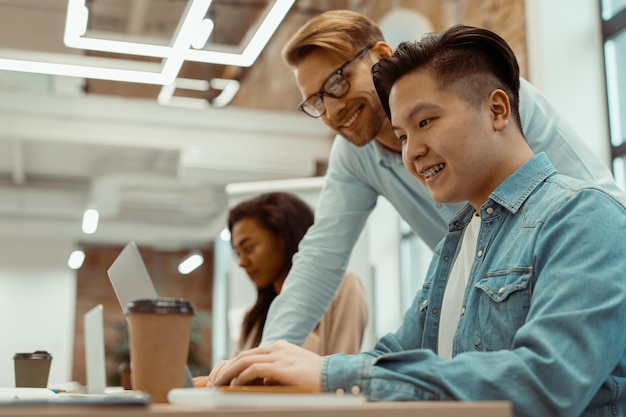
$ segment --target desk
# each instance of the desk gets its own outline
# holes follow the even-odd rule
[[[195,407],[167,404],[153,404],[146,406],[85,406],[81,405],[37,406],[0,406],[0,416],[33,417],[177,417],[333,417],[513,417],[512,405],[507,402],[372,402],[361,405],[334,407],[326,407],[322,405],[314,408],[309,407],[259,408],[221,408]]]

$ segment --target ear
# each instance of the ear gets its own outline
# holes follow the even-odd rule
[[[492,91],[489,97],[490,111],[494,130],[499,131],[504,130],[507,126],[511,118],[511,108],[508,96],[502,89],[497,89]]]
[[[378,41],[371,49],[378,55],[379,60],[385,57],[390,56],[393,54],[393,48],[387,43],[382,41]]]

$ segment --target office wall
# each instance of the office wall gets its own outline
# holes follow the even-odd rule
[[[36,350],[47,350],[53,357],[49,379],[50,383],[71,381],[76,282],[75,272],[66,267],[67,255],[71,246],[69,242],[24,241],[13,239],[9,241],[0,240],[0,387],[14,387],[13,355],[18,352],[32,352]]]

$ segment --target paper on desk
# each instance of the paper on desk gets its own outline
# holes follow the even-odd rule
[[[231,408],[236,407],[240,408],[253,407],[279,407],[292,406],[296,407],[345,406],[351,406],[365,403],[367,399],[364,395],[338,395],[327,393],[314,392],[296,387],[289,389],[282,390],[275,387],[268,387],[264,390],[258,387],[253,389],[223,390],[216,388],[183,388],[170,390],[167,398],[169,403],[183,405],[190,405],[202,407]]]
[[[0,406],[7,405],[25,404],[32,405],[66,405],[70,404],[97,405],[148,405],[151,401],[151,395],[137,391],[123,391],[97,395],[76,393],[61,393],[57,394],[50,389],[44,388],[0,388]]]
[[[52,390],[45,388],[0,388],[0,400],[5,401],[30,400],[43,400],[48,399],[55,398],[56,394]]]

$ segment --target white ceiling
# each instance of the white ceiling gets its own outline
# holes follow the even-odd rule
[[[78,242],[123,244],[130,240],[155,246],[183,247],[207,244],[224,225],[227,203],[224,188],[227,183],[306,177],[314,175],[317,164],[327,159],[333,135],[319,122],[294,112],[257,111],[232,107],[196,110],[161,106],[154,100],[88,95],[83,92],[84,80],[72,78],[4,71],[0,71],[0,238],[71,239]],[[0,0],[0,59],[20,51],[48,53],[81,53],[64,48],[61,43],[66,1],[62,0]],[[101,211],[100,228],[94,235],[85,235],[80,232],[82,213],[89,206]],[[145,6],[171,3],[171,10],[178,10],[179,0],[134,1]],[[108,0],[113,5],[121,2]]]

